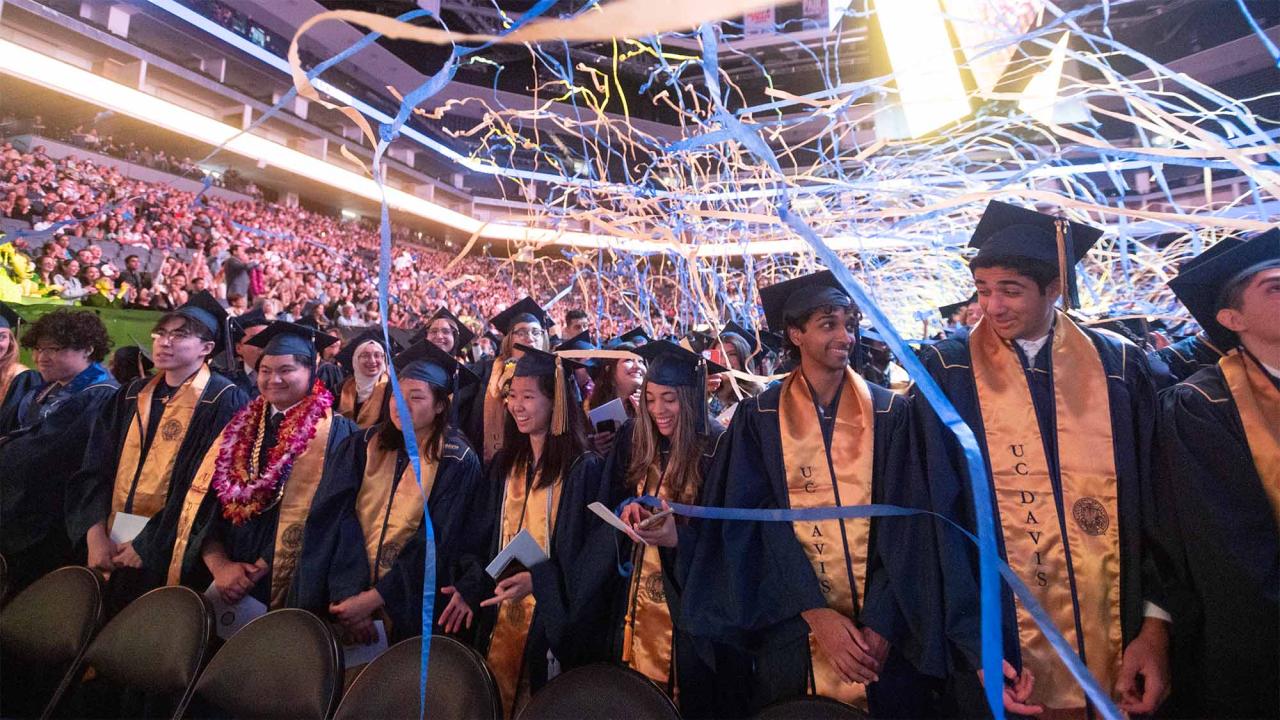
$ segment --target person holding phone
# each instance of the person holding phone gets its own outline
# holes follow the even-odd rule
[[[634,418],[642,401],[640,389],[645,377],[646,368],[643,360],[637,355],[626,358],[607,360],[601,364],[592,392],[587,400],[587,412],[594,410],[616,399],[621,400],[628,417]],[[594,450],[604,456],[611,451],[617,429],[616,425],[603,424],[593,428],[594,432],[588,438]],[[638,346],[629,341],[609,345],[609,350],[634,352]]]
[[[531,691],[539,689],[557,670],[605,659],[608,650],[601,619],[572,613],[573,586],[568,576],[585,544],[595,516],[586,510],[591,501],[610,502],[607,483],[602,481],[601,458],[587,447],[585,420],[572,376],[579,364],[527,345],[513,346],[522,353],[516,362],[509,392],[503,444],[489,466],[488,492],[475,493],[450,601],[440,617],[446,627],[460,618],[476,618],[476,648],[483,653],[496,678],[507,718],[516,715]],[[522,531],[527,531],[549,558],[497,581],[486,572],[486,565]]]
[[[726,369],[669,341],[656,341],[635,349],[649,367],[641,390],[643,399],[636,418],[621,427],[605,466],[605,474],[617,495],[656,498],[661,507],[633,502],[622,507],[621,518],[631,531],[616,545],[616,531],[608,525],[600,525],[579,564],[581,601],[607,605],[611,611],[612,658],[646,675],[678,702],[683,716],[693,718],[722,716],[728,672],[714,673],[677,622],[682,585],[677,559],[691,544],[690,526],[671,515],[669,502],[698,504],[704,479],[724,429],[707,415],[706,376]],[[627,558],[632,568],[629,579],[618,576],[615,559]]]

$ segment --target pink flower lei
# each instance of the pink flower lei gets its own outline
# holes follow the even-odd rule
[[[291,471],[295,458],[303,452],[316,433],[318,422],[333,405],[333,396],[317,379],[311,392],[301,403],[287,411],[277,434],[278,441],[268,452],[265,464],[256,477],[251,477],[253,457],[258,436],[268,405],[261,395],[235,414],[229,422],[216,459],[211,484],[222,506],[223,516],[238,526],[258,515],[276,502],[278,491]]]

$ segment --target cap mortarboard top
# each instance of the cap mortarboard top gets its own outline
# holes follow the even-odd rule
[[[1239,340],[1235,333],[1218,323],[1216,316],[1221,307],[1223,288],[1238,274],[1260,263],[1270,260],[1280,260],[1280,228],[1273,228],[1227,250],[1214,252],[1219,245],[1209,249],[1215,255],[1206,261],[1193,261],[1190,268],[1185,267],[1168,285],[1213,341],[1224,348],[1237,346]]]

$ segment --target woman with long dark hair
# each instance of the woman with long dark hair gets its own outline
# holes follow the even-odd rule
[[[530,298],[524,298],[489,320],[490,324],[504,335],[497,357],[479,362],[470,367],[480,380],[475,396],[459,414],[459,423],[486,466],[504,445],[505,394],[514,374],[516,363],[523,353],[520,346],[529,347],[545,352],[550,349],[547,329],[549,322],[545,311]]]
[[[392,642],[420,634],[424,576],[425,530],[422,521],[424,493],[433,528],[436,547],[437,608],[443,608],[452,591],[452,572],[469,500],[482,481],[481,464],[462,433],[448,423],[450,398],[459,387],[476,381],[474,376],[434,345],[421,341],[395,357],[397,374],[416,440],[421,471],[420,485],[411,467],[403,430],[406,422],[392,401],[387,421],[349,437],[337,451],[361,478],[345,492],[325,500],[352,511],[365,551],[369,582],[366,590],[329,607],[345,628],[357,637],[369,639],[375,618],[389,621],[387,631]],[[331,539],[349,543],[353,534],[348,531]],[[450,631],[465,630],[469,625],[458,622]]]
[[[646,366],[643,359],[637,355],[630,357],[605,360],[599,367],[594,377],[594,385],[585,407],[588,412],[615,400],[620,400],[629,418],[634,418],[642,402],[640,389],[645,377]],[[611,451],[617,430],[590,428],[589,439],[593,448],[602,455],[606,455]],[[634,352],[638,346],[630,342],[609,344],[608,350]]]
[[[713,459],[723,429],[709,417],[706,395],[706,376],[727,369],[669,341],[655,341],[633,350],[647,362],[648,370],[642,388],[643,399],[636,418],[621,428],[604,470],[614,496],[647,497],[652,504],[630,503],[622,509],[621,520],[631,528],[628,541],[609,526],[598,526],[575,568],[578,603],[608,606],[611,610],[612,658],[648,676],[680,703],[684,717],[710,717],[718,713],[716,678],[694,649],[692,638],[681,631],[678,618],[682,579],[677,571],[678,555],[691,540],[689,527],[669,514],[669,503],[699,504],[704,477]],[[630,560],[630,578],[620,578],[614,566],[618,558]]]
[[[451,599],[440,620],[449,627],[460,618],[467,622],[478,615],[477,648],[484,652],[498,682],[507,716],[513,716],[529,694],[547,681],[556,664],[566,668],[606,658],[602,612],[572,614],[567,576],[583,547],[594,516],[585,508],[593,501],[610,501],[600,472],[601,458],[588,450],[584,429],[585,420],[572,378],[578,364],[528,346],[517,346],[522,352],[511,383],[503,447],[489,467],[489,494],[477,494],[475,507],[468,515],[470,532]],[[528,533],[550,558],[497,580],[485,571],[491,560],[520,533]]]

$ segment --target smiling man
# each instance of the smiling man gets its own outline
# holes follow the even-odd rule
[[[922,717],[930,715],[928,683],[916,668],[937,676],[942,674],[941,593],[936,572],[931,522],[921,517],[786,522],[708,522],[695,527],[696,541],[681,606],[683,627],[692,635],[750,654],[742,683],[751,689],[747,707],[727,709],[725,715],[750,714],[776,701],[808,694],[824,695],[871,711],[872,717]],[[813,508],[881,503],[928,508],[928,501],[909,399],[863,380],[849,365],[857,346],[860,311],[827,271],[764,287],[760,294],[770,328],[785,334],[786,351],[797,366],[782,382],[740,403],[707,477],[702,503],[733,508]]]
[[[1155,519],[1150,475],[1155,397],[1147,365],[1139,349],[1119,336],[1082,327],[1055,306],[1067,286],[1059,271],[1064,261],[1074,267],[1102,233],[1097,229],[992,200],[969,243],[979,251],[970,263],[983,315],[967,338],[953,337],[926,348],[921,359],[978,438],[988,468],[1002,553],[1102,685],[1126,712],[1151,714],[1168,693],[1168,615],[1160,609],[1161,587],[1155,575],[1153,545],[1148,538]],[[1005,687],[1005,706],[1014,713],[1034,715],[1047,711],[1085,717],[1085,696],[1022,605],[1006,593],[1003,611],[1005,655],[1015,680]],[[983,711],[977,680],[978,643],[976,573],[965,538],[950,532],[940,535],[948,594],[949,629],[962,657],[956,681],[966,713]],[[966,477],[962,452],[950,433],[925,432],[931,443],[930,474],[935,509],[975,532],[974,502],[965,484],[949,485],[946,476]],[[934,470],[949,466],[957,472],[939,476]]]
[[[110,576],[113,600],[121,605],[145,591],[164,584],[173,546],[180,504],[205,453],[231,417],[248,399],[231,381],[210,371],[207,359],[223,345],[226,312],[208,292],[196,294],[187,305],[161,316],[152,330],[152,357],[158,372],[153,378],[139,378],[118,393],[95,423],[81,468],[71,479],[67,527],[72,542],[86,545],[88,565]],[[122,532],[115,525],[141,527],[135,534]]]

